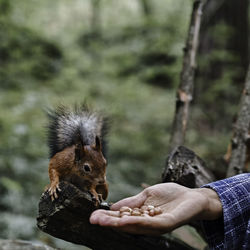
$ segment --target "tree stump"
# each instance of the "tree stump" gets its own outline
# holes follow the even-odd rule
[[[207,183],[215,181],[215,178],[212,173],[208,170],[204,161],[197,155],[191,150],[183,146],[179,146],[172,150],[172,151],[169,155],[166,160],[164,172],[162,174],[162,182],[174,182],[187,187],[192,188],[198,188]]]

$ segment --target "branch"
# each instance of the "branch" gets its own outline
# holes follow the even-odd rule
[[[87,246],[95,250],[125,250],[129,249],[133,250],[144,249],[157,249],[161,250],[170,249],[174,250],[183,249],[193,249],[182,242],[169,236],[163,237],[154,237],[134,235],[124,233],[112,230],[112,229],[90,224],[89,219],[90,215],[95,209],[100,208],[109,209],[108,205],[96,207],[93,202],[89,193],[83,192],[71,184],[61,181],[60,186],[61,191],[58,198],[52,202],[47,192],[42,194],[39,204],[39,214],[37,220],[37,226],[43,231],[53,236],[73,243]]]
[[[170,145],[171,149],[184,143],[185,134],[186,132],[189,113],[189,107],[193,97],[194,74],[196,65],[195,60],[198,47],[202,11],[205,0],[202,0],[194,2],[192,14],[186,43],[186,47],[184,50],[183,68],[182,69],[179,90],[178,88],[177,95],[175,116],[173,124],[172,135],[170,141]]]
[[[234,128],[234,132],[233,137],[231,141],[231,155],[228,169],[227,173],[227,177],[229,177],[243,172],[247,157],[247,151],[250,152],[250,133],[249,135],[250,127],[250,64],[249,67],[245,83],[244,89],[242,93],[239,110],[236,122]]]

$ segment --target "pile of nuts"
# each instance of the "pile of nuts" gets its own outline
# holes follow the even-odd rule
[[[153,216],[158,215],[162,213],[162,211],[160,207],[155,207],[151,205],[144,205],[140,208],[132,208],[125,206],[121,207],[119,212],[120,212],[119,216],[121,217],[126,216]]]

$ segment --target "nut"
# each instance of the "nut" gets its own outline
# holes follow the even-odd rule
[[[120,213],[127,212],[131,213],[132,211],[132,209],[130,207],[124,206],[120,208]]]
[[[148,209],[151,210],[155,208],[153,205],[148,205]]]
[[[133,210],[131,213],[132,216],[141,216],[141,212],[138,210]]]
[[[144,205],[140,208],[141,212],[148,211],[148,206]]]
[[[131,213],[129,212],[120,212],[120,217],[127,216],[131,216]]]
[[[149,212],[150,217],[151,216],[154,216],[155,214],[154,208],[153,210],[152,208]]]
[[[133,207],[133,211],[140,211],[140,208],[135,207],[134,209]]]
[[[160,207],[156,207],[154,210],[155,215],[158,215],[162,213],[162,211]]]

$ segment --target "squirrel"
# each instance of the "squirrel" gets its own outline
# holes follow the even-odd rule
[[[48,129],[48,142],[50,154],[49,171],[50,184],[47,188],[52,201],[58,197],[57,192],[60,192],[59,183],[61,181],[67,181],[73,184],[83,191],[87,191],[91,194],[92,198],[96,205],[108,196],[108,185],[106,181],[106,173],[107,161],[104,155],[105,150],[104,149],[105,143],[104,138],[107,131],[107,119],[96,113],[89,110],[86,104],[76,107],[72,110],[62,105],[58,106],[55,110],[49,110],[48,115],[49,120]]]

